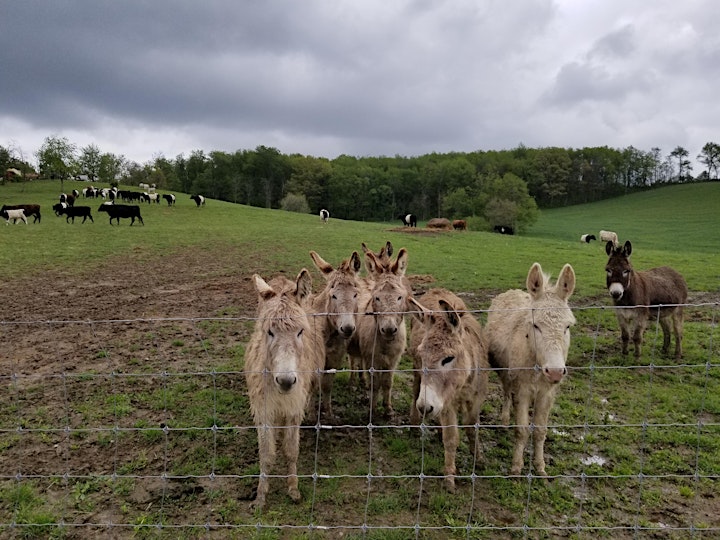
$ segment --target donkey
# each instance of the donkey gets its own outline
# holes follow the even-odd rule
[[[410,352],[413,358],[414,372],[413,396],[414,402],[410,417],[411,424],[418,424],[421,417],[431,419],[437,418],[441,426],[445,457],[444,470],[444,487],[451,493],[455,493],[456,455],[459,442],[458,417],[459,413],[468,438],[468,443],[478,461],[482,459],[482,453],[476,431],[473,426],[477,423],[480,408],[487,395],[489,366],[486,346],[484,342],[480,323],[468,313],[464,302],[450,291],[443,289],[432,289],[422,296],[422,305],[412,297],[409,302],[419,311],[413,317],[410,339]]]
[[[514,406],[516,419],[514,449],[510,473],[514,475],[520,474],[523,466],[523,454],[530,435],[530,407],[533,406],[534,442],[534,464],[538,474],[545,477],[544,445],[547,433],[548,417],[561,382],[567,373],[566,363],[570,341],[570,327],[575,324],[575,318],[567,303],[575,287],[575,272],[570,264],[564,266],[555,285],[551,285],[549,277],[543,273],[540,264],[534,263],[530,269],[526,280],[527,292],[515,289],[504,292],[492,300],[485,329],[488,341],[489,364],[497,370],[503,387],[504,397],[501,418],[504,425],[509,425],[511,407]]]
[[[282,276],[275,278],[268,283],[256,274],[252,277],[259,296],[257,319],[245,356],[245,372],[251,409],[258,436],[260,473],[256,497],[252,506],[257,509],[264,509],[269,488],[268,475],[276,457],[276,439],[282,437],[282,450],[287,462],[287,483],[289,496],[296,502],[302,498],[298,488],[297,465],[299,450],[299,427],[304,417],[312,387],[317,384],[318,372],[322,369],[325,357],[322,336],[310,319],[308,300],[311,293],[311,276],[304,268],[293,282]]]
[[[356,336],[351,339],[348,348],[352,366],[360,366],[363,372],[372,369],[371,381],[371,411],[374,416],[381,396],[382,396],[386,415],[394,416],[391,398],[393,379],[393,374],[406,347],[407,332],[404,319],[404,314],[410,294],[403,280],[407,266],[407,250],[401,247],[395,261],[384,265],[372,251],[366,252],[366,265],[373,279],[370,286],[362,291],[358,304],[361,315],[358,320]]]
[[[675,339],[675,360],[682,358],[683,304],[687,303],[688,291],[686,282],[682,275],[670,267],[664,266],[642,271],[634,270],[629,260],[633,248],[630,240],[617,249],[611,241],[606,244],[606,253],[610,256],[606,268],[606,284],[614,305],[621,308],[615,311],[621,330],[622,354],[627,356],[629,340],[632,333],[635,357],[640,358],[643,338],[650,315],[659,320],[663,333],[663,342],[662,353],[666,356],[669,352],[671,337],[671,320]]]
[[[322,413],[330,420],[334,419],[332,408],[331,396],[334,379],[334,370],[340,368],[347,352],[348,342],[355,332],[360,288],[359,273],[361,266],[359,254],[355,250],[349,259],[345,260],[335,269],[314,251],[310,251],[310,255],[315,265],[322,274],[326,282],[325,288],[311,300],[314,313],[323,314],[322,334],[325,347],[325,360],[321,388],[322,397],[321,401]]]

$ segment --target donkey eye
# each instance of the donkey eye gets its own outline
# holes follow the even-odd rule
[[[629,270],[624,270],[623,273],[623,277],[627,277],[629,274],[630,273]]]
[[[337,298],[335,294],[334,294],[330,297],[334,300],[337,300]]]
[[[453,361],[455,357],[453,356],[447,356],[449,357],[445,357],[441,362],[441,365],[444,366],[448,364]]]
[[[536,324],[533,324],[534,329],[538,331],[538,332],[542,332],[541,331],[540,327]]]
[[[298,332],[297,336],[298,338],[302,337],[303,331],[305,330],[301,329]]]
[[[273,336],[274,338],[274,332],[273,334],[272,330],[268,329],[267,334],[268,332],[268,336],[272,338]]]
[[[609,276],[613,275],[611,274],[613,273],[609,270],[606,270],[606,274]]]

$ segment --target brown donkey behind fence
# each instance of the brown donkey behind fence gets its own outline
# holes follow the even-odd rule
[[[610,256],[606,266],[607,277],[606,284],[615,306],[628,309],[616,309],[616,315],[621,329],[622,345],[622,354],[627,355],[631,333],[635,349],[635,357],[640,357],[643,337],[650,315],[659,320],[663,333],[663,342],[662,353],[667,355],[670,347],[670,324],[671,320],[675,337],[675,358],[680,359],[682,355],[683,305],[687,302],[688,290],[684,277],[673,269],[667,266],[658,267],[643,271],[634,270],[629,260],[632,250],[631,242],[627,240],[622,247],[616,248],[612,242],[607,243],[605,252]]]

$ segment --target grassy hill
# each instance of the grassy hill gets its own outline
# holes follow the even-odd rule
[[[592,296],[603,293],[606,256],[602,243],[580,244],[580,234],[607,229],[616,231],[622,241],[630,239],[634,246],[633,262],[639,269],[668,263],[685,275],[692,291],[716,291],[720,282],[720,239],[714,231],[720,230],[720,182],[673,186],[592,204],[543,211],[539,221],[528,235],[513,237],[474,231],[441,233],[402,230],[397,224],[356,222],[333,219],[324,226],[317,216],[262,209],[212,200],[200,209],[184,194],[178,193],[176,206],[142,204],[142,212],[146,225],[129,227],[126,219],[118,226],[109,226],[106,214],[97,213],[98,201],[81,199],[78,203],[92,206],[95,222],[67,224],[64,217],[57,217],[50,211],[60,191],[58,182],[44,181],[0,186],[0,204],[39,203],[43,208],[43,223],[0,227],[0,278],[60,268],[73,272],[91,269],[107,258],[128,252],[154,258],[192,246],[201,246],[212,257],[213,250],[240,249],[257,262],[256,272],[295,271],[312,265],[307,252],[313,248],[329,260],[337,260],[360,248],[361,241],[377,247],[389,240],[410,250],[409,273],[433,275],[436,284],[456,290],[500,289],[523,286],[529,265],[538,260],[548,272],[557,275],[564,262],[572,263],[578,275],[578,296]],[[65,182],[65,191],[88,185],[80,182]]]

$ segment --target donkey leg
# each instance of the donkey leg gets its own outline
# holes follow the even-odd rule
[[[259,452],[260,472],[256,496],[254,500],[251,504],[251,509],[263,510],[266,502],[266,497],[269,490],[269,484],[268,475],[275,460],[276,450],[275,436],[276,437],[275,429],[267,426],[257,426]]]
[[[675,359],[680,360],[682,356],[682,349],[683,327],[683,307],[677,307],[673,317],[673,323],[675,339]]]
[[[534,422],[535,426],[534,439],[534,463],[536,470],[539,475],[546,476],[544,453],[544,445],[546,440],[549,415],[551,409],[554,401],[554,393],[552,389],[551,390],[539,393],[535,403],[534,414]]]
[[[299,425],[302,419],[298,417],[290,420],[292,424],[284,430],[283,450],[288,466],[287,472],[288,476],[287,480],[288,492],[291,499],[296,502],[301,501],[301,495],[298,487],[297,464],[299,453]]]
[[[663,339],[662,354],[667,355],[669,351],[671,339],[671,326],[670,322],[667,317],[662,317],[659,321],[663,334]]]
[[[455,483],[455,477],[457,473],[456,466],[456,455],[459,442],[459,431],[457,425],[457,414],[453,411],[442,411],[440,420],[442,424],[442,435],[444,450],[444,486],[449,493],[455,493],[456,488]]]
[[[529,414],[530,396],[528,390],[522,389],[518,393],[514,395],[516,418],[515,438],[512,462],[510,473],[512,475],[519,475],[523,467],[524,459],[523,460],[524,451],[528,441],[530,432],[529,423]]]

